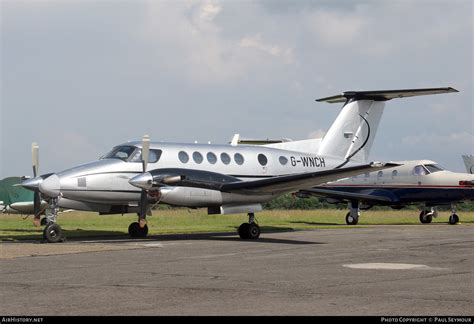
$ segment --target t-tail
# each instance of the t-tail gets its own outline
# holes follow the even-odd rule
[[[320,155],[333,157],[344,161],[339,167],[343,166],[350,162],[359,163],[367,163],[372,145],[374,141],[380,121],[382,116],[386,101],[396,98],[400,98],[454,92],[459,92],[452,88],[435,88],[373,91],[351,91],[345,92],[339,95],[318,99],[317,102],[340,103],[344,104],[338,116],[322,139],[317,152]]]

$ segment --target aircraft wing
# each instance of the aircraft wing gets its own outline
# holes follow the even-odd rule
[[[242,181],[229,183],[225,183],[220,186],[220,191],[227,192],[245,194],[279,194],[287,192],[292,192],[306,189],[310,189],[315,186],[328,182],[356,175],[367,172],[373,172],[398,166],[400,164],[388,163],[383,164],[369,164],[358,166],[305,173],[302,173],[290,175],[280,176],[252,181]]]
[[[380,203],[384,204],[391,203],[396,203],[396,200],[386,195],[381,194],[376,192],[370,193],[359,193],[344,191],[335,190],[319,188],[310,188],[312,189],[304,190],[300,191],[300,193],[308,195],[313,195],[342,200],[354,200],[363,201],[367,203],[374,203],[372,204]]]

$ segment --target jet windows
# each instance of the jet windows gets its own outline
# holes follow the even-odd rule
[[[222,162],[227,165],[231,162],[231,160],[230,156],[226,153],[221,153],[220,157]]]
[[[392,179],[398,176],[398,171],[397,170],[393,170],[392,173]]]
[[[132,154],[136,149],[136,147],[134,146],[117,146],[119,147],[114,147],[111,151],[102,157],[100,158],[103,159],[119,159],[125,161],[127,161]]]
[[[266,165],[268,161],[267,157],[263,154],[259,154],[258,157],[258,162],[263,166],[265,166]]]
[[[235,153],[234,156],[234,160],[238,165],[242,165],[244,162],[244,157],[239,153]]]
[[[415,166],[413,170],[413,175],[420,176],[429,174],[428,170],[422,165],[417,165],[419,166]]]
[[[288,159],[284,156],[280,156],[279,159],[280,164],[282,165],[286,165],[288,163]]]
[[[200,164],[202,163],[203,159],[203,158],[202,154],[196,151],[195,151],[192,156],[193,156],[193,159],[195,163]]]
[[[208,152],[206,156],[207,157],[207,161],[211,164],[215,164],[217,161],[217,157],[214,153],[210,152]]]
[[[383,177],[383,171],[378,171],[377,175],[377,179],[379,179]]]
[[[436,164],[425,164],[424,167],[431,173],[439,172],[440,171],[444,171],[444,169],[438,165]]]
[[[189,161],[189,157],[187,153],[183,151],[180,151],[178,154],[178,156],[179,160],[183,163],[187,163]]]

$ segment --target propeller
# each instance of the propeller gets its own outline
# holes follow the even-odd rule
[[[146,218],[148,207],[148,194],[146,189],[142,189],[140,199],[139,207],[140,205],[139,212],[139,224],[140,228],[144,228],[146,224]],[[141,155],[142,159],[143,173],[147,172],[146,171],[149,157],[149,152],[150,138],[148,135],[144,135],[142,141],[142,151]]]
[[[38,188],[37,187],[34,191],[34,198],[33,202],[34,218],[33,222],[35,226],[39,226],[40,225],[41,203],[40,193]],[[32,161],[33,173],[35,179],[39,174],[39,148],[38,144],[35,142],[33,143],[32,144]]]

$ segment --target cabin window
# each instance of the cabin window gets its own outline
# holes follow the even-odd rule
[[[415,166],[413,170],[413,175],[420,176],[425,175],[427,174],[427,170],[421,165],[417,165],[419,166]]]
[[[393,170],[392,173],[392,178],[394,178],[398,176],[398,171],[397,170]]]
[[[207,157],[207,161],[211,164],[215,164],[217,162],[217,158],[215,154],[211,152],[208,152],[206,156]]]
[[[240,153],[236,153],[235,155],[234,153],[234,160],[238,165],[242,165],[244,162],[244,158]]]
[[[377,174],[377,178],[379,179],[383,177],[383,171],[379,171]]]
[[[263,166],[265,166],[266,165],[268,161],[267,157],[263,154],[259,154],[258,157],[258,162]]]
[[[202,163],[203,159],[203,158],[202,154],[196,151],[197,152],[194,152],[192,156],[193,156],[193,159],[195,163],[200,164]]]
[[[220,156],[222,162],[227,165],[229,164],[231,160],[230,156],[226,153],[222,153]]]
[[[286,157],[282,156],[280,156],[279,159],[280,164],[282,165],[286,165],[288,163],[288,159]]]
[[[183,163],[187,163],[189,161],[189,157],[187,153],[183,151],[180,151],[178,154],[178,156],[179,160]]]
[[[370,174],[371,173],[367,172],[365,173],[364,174],[364,179],[366,180],[370,178]]]

